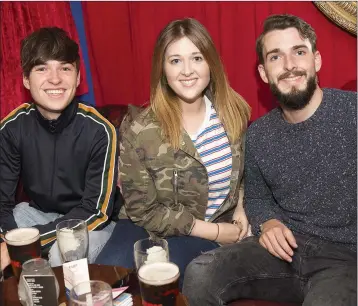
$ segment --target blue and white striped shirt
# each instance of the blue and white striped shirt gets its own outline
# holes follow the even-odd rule
[[[209,99],[205,96],[206,111],[206,115],[201,127],[196,135],[190,135],[191,138],[206,168],[208,174],[209,184],[208,206],[206,212],[205,219],[207,222],[221,205],[227,196],[230,190],[230,180],[232,168],[232,154],[228,138],[225,130],[219,119],[213,106]]]

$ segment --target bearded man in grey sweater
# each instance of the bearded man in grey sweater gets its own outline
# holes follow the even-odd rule
[[[272,15],[265,20],[263,32],[257,41],[256,47],[260,63],[258,69],[262,80],[269,85],[280,106],[258,120],[249,127],[246,140],[245,171],[245,208],[254,236],[248,237],[239,243],[222,247],[204,254],[194,260],[187,268],[183,291],[188,298],[191,306],[225,305],[231,301],[244,298],[299,303],[308,306],[354,306],[357,301],[357,258],[356,249],[357,231],[357,93],[332,89],[321,89],[318,85],[317,73],[321,67],[321,56],[316,47],[316,35],[312,27],[298,17],[290,15]]]

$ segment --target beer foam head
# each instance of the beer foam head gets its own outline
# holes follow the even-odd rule
[[[32,243],[38,240],[39,234],[39,230],[36,228],[17,228],[6,233],[5,236],[6,243],[10,245],[17,246],[27,245]]]
[[[148,253],[147,260],[144,262],[147,264],[155,262],[167,262],[168,260],[166,251],[160,246],[154,246],[146,250],[147,255]]]
[[[139,272],[138,270],[138,275],[141,281],[151,285],[158,285],[156,286],[167,284],[172,282],[179,278],[179,268],[175,264],[168,262],[156,262],[154,263],[146,264],[140,267]]]

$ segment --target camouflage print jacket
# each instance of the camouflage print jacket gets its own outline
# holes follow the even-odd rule
[[[180,148],[177,152],[161,137],[161,129],[149,107],[140,113],[137,108],[129,107],[129,113],[124,120],[120,128],[120,155],[119,162],[120,178],[122,185],[122,191],[125,201],[125,205],[121,211],[120,218],[129,217],[134,223],[145,228],[150,234],[158,236],[189,235],[196,219],[204,220],[208,199],[208,179],[207,172],[195,147],[188,134],[184,133]],[[230,192],[221,206],[208,221],[213,222],[230,222],[234,211],[238,203],[239,192],[243,192],[243,184],[242,180],[243,170],[244,141],[240,140],[231,145],[233,163],[230,187]]]

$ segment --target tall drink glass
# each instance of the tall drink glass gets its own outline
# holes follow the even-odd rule
[[[22,264],[26,261],[32,259],[41,257],[41,251],[40,234],[38,229],[34,228],[18,228],[7,232],[4,237],[5,242],[6,242],[11,263],[14,275],[19,279],[22,269]]]
[[[78,219],[68,219],[70,220],[65,220],[57,224],[56,228],[56,232],[58,245],[62,259],[64,263],[85,258],[87,258],[88,254],[89,244],[89,239],[87,226],[85,221]]]
[[[134,244],[134,258],[137,271],[142,265],[154,262],[169,262],[169,252],[168,243],[165,239],[155,238],[156,239],[150,238],[139,240]]]

